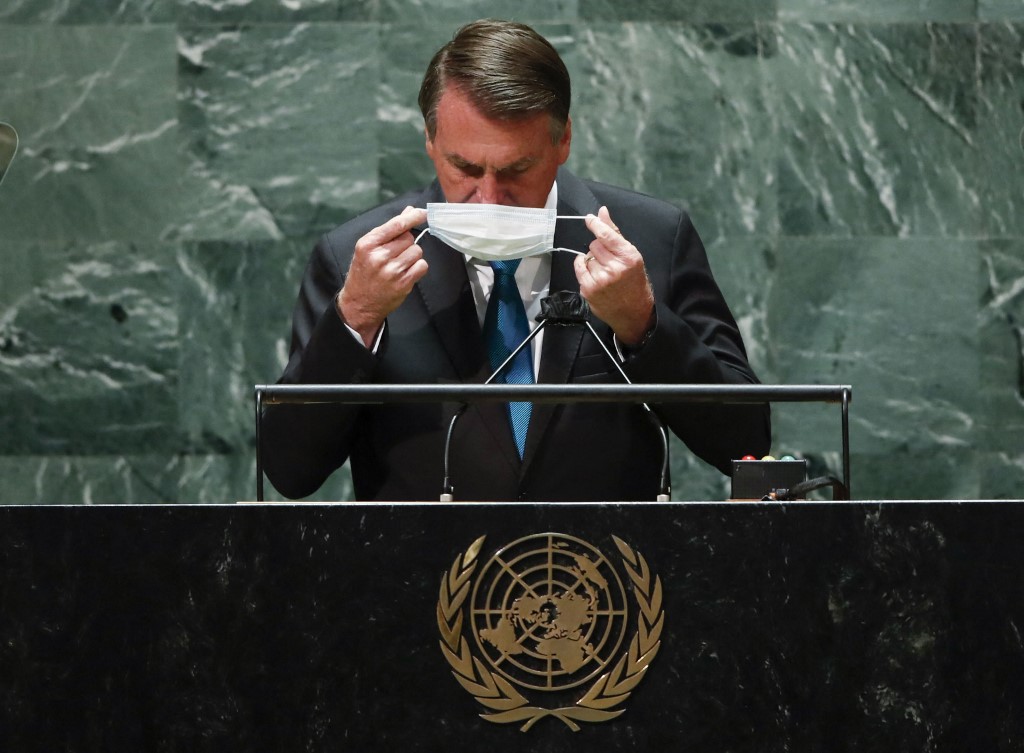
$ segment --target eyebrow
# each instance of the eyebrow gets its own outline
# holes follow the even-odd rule
[[[524,169],[528,168],[540,160],[536,157],[526,156],[507,165],[496,168],[495,172],[500,173]],[[445,156],[448,162],[459,168],[476,168],[482,170],[483,166],[472,162],[468,160],[456,153],[447,153]]]

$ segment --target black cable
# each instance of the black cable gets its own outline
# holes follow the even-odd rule
[[[833,500],[840,501],[849,501],[849,494],[847,488],[839,479],[833,476],[824,476],[811,479],[798,483],[787,489],[783,488],[773,490],[762,498],[762,501],[791,501],[804,499],[808,493],[826,487],[831,487],[833,492]]]

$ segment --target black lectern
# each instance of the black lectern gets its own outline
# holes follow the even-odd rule
[[[283,751],[1018,750],[1024,747],[1024,569],[1020,564],[1024,504],[1015,502],[788,503],[408,504],[0,507],[0,748],[11,751]]]

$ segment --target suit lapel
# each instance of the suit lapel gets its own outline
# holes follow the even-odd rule
[[[463,257],[427,233],[419,242],[428,265],[428,272],[416,285],[432,326],[451,361],[458,378],[462,381],[472,381],[485,365],[485,355],[482,343],[482,334]]]
[[[486,364],[481,331],[464,259],[460,254],[427,233],[418,241],[428,265],[428,272],[415,286],[427,312],[430,323],[450,359],[459,381],[474,381]],[[434,201],[444,201],[436,181],[423,194],[421,206]],[[417,236],[426,228],[425,224],[412,231]]]

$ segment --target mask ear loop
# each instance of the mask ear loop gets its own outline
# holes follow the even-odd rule
[[[553,247],[550,251],[562,251],[581,256],[586,256],[585,252],[580,251],[563,247]],[[586,220],[587,216],[568,216],[556,215],[556,219],[563,219]]]

